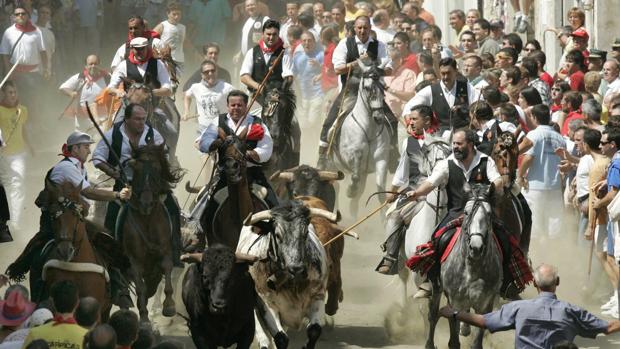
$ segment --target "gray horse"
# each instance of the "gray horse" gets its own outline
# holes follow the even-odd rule
[[[445,293],[449,303],[454,309],[467,312],[472,309],[479,314],[491,312],[502,282],[502,265],[499,245],[492,232],[492,219],[493,211],[490,203],[493,195],[492,185],[475,185],[470,188],[467,184],[464,189],[468,195],[468,200],[465,206],[462,230],[453,249],[441,267],[441,286],[434,285],[433,294],[429,301],[429,319],[430,323],[426,345],[427,349],[434,348],[434,331],[438,319],[441,287]],[[459,323],[451,317],[450,321],[450,330],[449,349],[460,348],[459,335]],[[484,329],[476,329],[477,333],[472,344],[472,348],[482,348],[482,342],[484,333]],[[460,333],[465,336],[470,334],[470,326],[463,326]]]

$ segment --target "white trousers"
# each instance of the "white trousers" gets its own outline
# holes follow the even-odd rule
[[[21,222],[21,214],[24,209],[24,198],[25,159],[25,153],[18,154],[7,156],[0,156],[0,181],[4,187],[7,193],[12,223],[18,226]]]
[[[523,193],[532,212],[532,234],[531,236],[533,240],[551,238],[551,239],[560,238],[562,231],[563,198],[561,190],[537,190],[531,189]]]

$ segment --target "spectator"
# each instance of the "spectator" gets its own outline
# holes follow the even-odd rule
[[[527,41],[523,48],[523,52],[522,57],[527,57],[531,54],[529,53],[536,51],[540,51],[542,48],[539,42],[535,39],[532,39]]]
[[[205,44],[202,48],[202,57],[203,61],[209,60],[218,63],[220,52],[220,46],[216,43],[212,42]],[[202,71],[200,66],[192,75],[184,85],[183,90],[185,93],[193,84],[202,82]],[[221,66],[217,65],[217,70],[218,78],[231,85],[231,76],[229,72]]]
[[[181,6],[177,3],[173,2],[168,4],[166,10],[167,20],[159,23],[154,29],[154,31],[160,34],[162,42],[170,49],[170,56],[180,71],[182,71],[185,60],[184,49],[183,51],[186,34],[186,26],[180,23],[182,12]]]
[[[108,322],[108,324],[115,330],[117,337],[117,348],[119,349],[131,346],[138,336],[139,323],[138,316],[133,312],[129,310],[119,310],[112,314]]]
[[[397,32],[389,28],[390,24],[389,13],[385,10],[381,9],[374,12],[373,17],[373,29],[375,32],[378,40],[386,44],[391,41],[396,33]]]
[[[326,12],[324,3],[323,3],[319,1],[313,3],[313,16],[315,20],[316,24],[316,29],[321,29],[327,24],[329,24],[329,22],[324,22],[325,19],[331,19],[331,14],[329,18],[324,18],[323,16]]]
[[[581,112],[581,106],[583,99],[580,93],[576,91],[569,91],[563,95],[562,106],[563,111],[566,116],[564,120],[559,120],[558,124],[561,125],[561,134],[565,136],[568,134],[568,124],[571,120],[584,118]]]
[[[338,81],[338,76],[335,72],[332,60],[334,51],[336,48],[339,41],[338,30],[335,25],[330,24],[322,28],[321,35],[321,40],[324,47],[325,47],[323,65],[321,71],[321,88],[326,97],[327,105],[334,99],[337,93]]]
[[[423,52],[418,55],[418,63],[420,71],[416,79],[416,86],[420,83],[425,80],[424,77],[424,72],[430,70],[434,71],[434,61],[432,56],[430,52]]]
[[[288,35],[289,31],[289,27],[294,26],[298,26],[299,24],[298,14],[299,10],[299,4],[294,1],[286,1],[286,13],[287,17],[284,22],[281,26],[280,31],[280,37],[284,42],[286,47],[291,47],[294,45],[289,40]]]
[[[516,51],[516,55],[519,56],[520,55],[523,48],[523,43],[521,38],[518,34],[514,33],[510,33],[506,35],[505,35],[502,41],[502,48],[508,48],[506,47],[512,48]],[[514,60],[514,61],[516,65],[517,60]]]
[[[435,25],[435,19],[433,15],[430,12],[423,8],[424,2],[426,0],[411,0],[410,2],[419,9],[419,13],[418,16],[423,20],[430,25]]]
[[[332,18],[334,22],[338,25],[339,34],[339,38],[343,40],[346,36],[347,32],[345,25],[346,22],[345,17],[345,9],[343,4],[339,2],[332,7],[331,12]]]
[[[74,318],[74,314],[79,302],[77,285],[70,281],[60,281],[52,285],[50,292],[53,305],[56,312],[52,322],[46,324],[32,329],[25,340],[24,345],[26,348],[34,339],[43,339],[47,341],[51,349],[82,348],[84,335],[86,334],[87,330],[77,324]]]
[[[320,125],[321,119],[321,107],[323,103],[323,93],[321,87],[321,79],[322,67],[324,63],[324,52],[318,47],[313,34],[306,30],[301,36],[302,46],[303,49],[296,52],[293,59],[293,73],[296,75],[298,103],[299,108],[297,110],[300,126],[305,129],[313,129]]]
[[[425,30],[429,25],[426,21],[419,16],[420,8],[412,2],[408,2],[403,5],[403,7],[401,11],[406,17],[412,25],[416,27],[417,31],[421,32]]]
[[[564,67],[564,71],[568,77],[568,81],[572,91],[585,91],[584,78],[586,66],[582,52],[575,50],[571,50],[566,56]]]
[[[419,73],[420,69],[417,63],[417,59],[415,54],[410,51],[410,39],[408,35],[404,32],[397,32],[392,42],[392,47],[398,52],[398,56],[401,60],[401,65],[405,68],[413,71],[416,75]]]
[[[556,132],[550,124],[550,114],[547,106],[539,104],[532,107],[530,119],[534,129],[530,131],[519,145],[519,153],[524,154],[518,172],[517,183],[527,190],[524,195],[532,211],[532,231],[536,232],[538,236],[532,236],[542,243],[548,238],[554,239],[560,236],[561,228],[562,207],[556,204],[556,198],[562,197],[560,175],[557,169],[561,159],[552,151],[561,148],[566,150],[566,143],[562,136]]]
[[[16,290],[12,290],[4,300],[0,300],[0,324],[2,327],[0,330],[0,342],[19,329],[19,328],[28,318],[33,312],[36,304],[30,302],[24,297],[22,293]]]
[[[131,349],[148,349],[152,348],[155,341],[155,337],[151,328],[149,324],[141,324],[138,331],[137,339],[131,344]]]
[[[248,17],[242,27],[241,42],[241,48],[240,55],[236,56],[235,63],[240,63],[246,53],[256,45],[257,45],[262,36],[262,26],[269,18],[269,17],[260,13],[257,6],[257,0],[245,0],[245,10]],[[196,43],[201,41],[194,41],[193,36],[190,36],[190,41]],[[225,41],[213,41],[221,43]]]
[[[462,67],[463,75],[476,90],[480,93],[485,87],[489,86],[489,83],[485,80],[481,74],[482,70],[482,60],[479,56],[475,55],[471,55],[464,58]],[[465,33],[463,36],[465,37]]]
[[[605,63],[607,55],[606,51],[596,49],[592,48],[588,57],[588,63],[587,72],[601,72],[603,68],[603,64]]]
[[[522,77],[527,84],[527,86],[535,88],[539,93],[541,97],[543,105],[551,106],[551,98],[549,88],[546,83],[542,81],[539,77],[538,68],[538,64],[536,60],[529,57],[524,57],[521,63],[521,69]]]
[[[490,29],[491,31],[490,23],[485,19],[479,19],[474,23],[473,30],[477,41],[478,47],[478,54],[481,55],[485,53],[489,53],[495,56],[500,49],[498,42],[490,38]]]
[[[503,90],[509,97],[511,102],[515,104],[517,103],[518,96],[522,86],[521,81],[521,72],[519,68],[514,66],[510,66],[502,71],[500,78],[500,86]]]
[[[356,20],[357,17],[364,15],[369,15],[364,10],[360,9],[356,6],[356,0],[342,0],[345,10],[345,21],[352,21]]]
[[[466,15],[466,19],[465,23],[469,29],[469,30],[473,30],[474,22],[481,18],[480,10],[476,9],[471,9],[467,11]]]
[[[553,88],[554,82],[553,77],[547,72],[544,69],[546,62],[546,56],[544,52],[540,50],[537,50],[532,52],[527,56],[537,61],[538,67],[539,78],[547,84],[549,88]]]
[[[611,99],[620,92],[620,66],[617,60],[609,60],[604,63],[603,68],[603,78],[607,84],[607,89],[604,95],[604,104],[609,107]]]
[[[26,349],[49,349],[50,347],[46,340],[41,339],[37,339],[28,344],[25,348]]]
[[[565,118],[565,114],[563,113],[562,102],[563,97],[566,92],[570,91],[570,86],[567,82],[560,80],[556,80],[551,90],[551,95],[552,103],[551,107],[552,117],[552,122],[557,123]]]
[[[227,38],[226,32],[228,19],[231,17],[231,10],[228,0],[210,0],[206,2],[202,1],[192,1],[188,16],[188,26],[187,30],[189,42],[193,43],[197,53],[205,42],[210,42],[225,43]],[[253,6],[253,10],[252,14],[247,13],[249,17],[244,26],[242,32],[242,52],[249,40],[254,38],[251,34],[250,29],[256,18],[256,22],[262,23],[260,18],[256,0],[246,0],[246,11],[250,7],[247,3],[252,2]],[[245,48],[249,49],[253,44]]]
[[[35,310],[25,322],[23,322],[19,329],[15,331],[8,335],[0,345],[0,349],[18,349],[23,347],[23,344],[31,329],[42,325],[52,320],[53,316],[52,312],[46,308],[40,308]]]
[[[471,30],[471,28],[466,25],[466,20],[464,10],[456,9],[449,12],[449,25],[456,33],[454,40],[452,44],[456,47],[460,46],[461,36],[463,32]]]
[[[599,89],[602,81],[601,76],[598,71],[588,71],[584,76],[584,82],[585,92],[590,93],[595,101],[599,103],[599,104],[603,102],[603,97],[599,93]]]
[[[407,65],[406,59],[409,55],[408,42],[408,38],[405,33],[399,32],[394,39],[393,44],[388,51],[389,56],[392,61],[393,72],[391,76],[384,77],[386,88],[386,94],[385,99],[392,112],[396,115],[401,115],[404,104],[412,98],[415,94],[415,88],[416,72]]]
[[[85,335],[84,342],[84,349],[115,349],[117,344],[117,338],[115,330],[111,326],[107,324],[102,324],[96,326]]]
[[[515,337],[515,348],[548,348],[562,341],[572,342],[577,335],[584,337],[593,338],[600,333],[609,334],[620,331],[620,321],[609,322],[599,319],[587,311],[557,299],[556,290],[560,283],[560,279],[556,268],[547,264],[541,264],[534,272],[534,284],[539,293],[538,297],[529,300],[513,301],[502,306],[499,310],[486,314],[481,315],[452,309],[449,305],[442,308],[439,313],[445,317],[455,319],[482,328],[488,329],[491,333],[513,329],[516,330]],[[534,327],[537,331],[531,331]]]
[[[100,322],[101,314],[101,308],[99,302],[93,297],[84,297],[79,300],[78,306],[75,312],[75,319],[77,324],[87,329],[91,329],[95,327]]]
[[[502,47],[495,56],[495,67],[501,69],[506,69],[512,67],[516,64],[518,59],[518,55],[515,49],[511,47]]]

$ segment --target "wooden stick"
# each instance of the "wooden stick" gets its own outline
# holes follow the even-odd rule
[[[0,84],[0,89],[1,89],[12,74],[16,68],[19,64],[19,60],[17,60],[13,65],[9,71]]]
[[[383,203],[378,207],[363,218],[352,225],[322,245],[325,247],[355,228],[375,214],[385,207],[385,206],[389,204],[389,202],[387,201]]]

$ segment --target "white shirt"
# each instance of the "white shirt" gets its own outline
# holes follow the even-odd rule
[[[234,90],[233,86],[219,79],[215,86],[209,87],[203,80],[199,83],[194,83],[185,93],[186,96],[195,98],[198,115],[198,123],[205,127],[212,123],[217,123],[218,117],[219,115],[227,112],[227,95]]]
[[[126,47],[123,43],[117,50],[112,60],[111,67],[112,71],[113,71],[118,67],[121,62],[125,60]],[[152,48],[154,51],[158,51],[162,49],[164,45],[162,41],[158,38],[154,38],[153,40],[152,38]]]
[[[68,182],[72,184],[76,188],[81,186],[81,191],[91,186],[87,179],[87,172],[78,159],[73,157],[68,157],[67,160],[62,160],[53,167],[50,176],[50,180],[57,184],[61,184]]]
[[[483,128],[479,131],[477,131],[477,134],[481,137],[489,130],[493,127],[496,122],[499,123],[499,128],[500,132],[509,132],[513,133],[516,131],[517,127],[513,124],[509,122],[499,122],[499,121],[495,119],[491,119],[485,123]]]
[[[347,48],[346,44],[347,38],[344,38],[339,42],[334,51],[332,59],[332,63],[335,69],[346,65]],[[386,46],[382,41],[378,41],[377,59],[379,63],[379,68],[391,67],[391,62],[387,54],[387,50]],[[374,39],[370,37],[366,43],[362,43],[360,39],[355,35],[355,40],[357,47],[360,56],[367,52],[369,43],[370,44]]]
[[[604,97],[605,99],[609,98],[615,93],[620,93],[620,77],[617,77],[616,79],[609,84]]]
[[[84,78],[80,79],[79,76],[81,74],[75,74],[63,83],[58,89],[66,89],[77,92],[81,85],[82,86],[81,90],[80,99],[80,105],[84,107],[85,102],[92,103],[95,101],[96,97],[100,95],[102,91],[106,88],[106,84],[105,77],[102,77],[96,81],[91,83],[85,82]]]
[[[576,197],[579,198],[589,194],[589,173],[594,163],[594,158],[590,155],[585,155],[580,158],[576,171]]]
[[[419,105],[424,105],[431,106],[433,102],[431,86],[429,85],[418,92],[412,99],[408,101],[403,109],[403,116],[408,115],[413,107]],[[449,107],[453,107],[456,99],[456,90],[457,82],[454,83],[452,89],[448,90],[443,81],[440,81],[440,87]],[[467,81],[468,97],[468,102],[470,105],[479,99],[480,93]]]
[[[258,21],[258,17],[254,18],[251,17],[246,20],[242,29],[241,44],[241,52],[244,56],[251,47],[248,47],[248,36],[253,26],[257,26],[256,30],[257,29],[262,29],[262,25],[270,18],[264,15],[262,21]],[[256,42],[259,40],[255,40]]]
[[[171,58],[176,62],[184,63],[184,59],[183,44],[185,39],[186,33],[186,27],[180,23],[176,24],[172,24],[168,21],[164,21],[161,23],[163,28],[161,36],[161,40],[163,43],[171,48]]]
[[[397,187],[403,187],[407,185],[412,185],[415,183],[409,183],[409,157],[407,153],[408,138],[405,138],[402,143],[400,153],[401,155],[399,161],[398,166],[394,174],[392,181],[392,186]],[[421,148],[424,146],[424,139],[417,139],[417,140]]]
[[[258,155],[260,163],[265,163],[270,159],[273,149],[273,142],[268,129],[263,122],[262,126],[264,130],[264,135],[262,139],[258,141],[255,149],[253,149]],[[204,153],[208,153],[209,148],[213,142],[219,137],[218,132],[218,127],[217,123],[212,123],[205,129],[199,138],[199,150]],[[248,115],[245,120],[243,126],[238,129],[236,133],[238,135],[242,133],[247,127],[247,126],[252,124],[254,120],[254,116]],[[236,130],[236,124],[227,113],[227,124],[232,130]],[[249,167],[258,166],[248,161],[247,166]]]
[[[121,151],[118,155],[121,163],[128,178],[128,180],[132,180],[133,171],[130,167],[126,165],[126,162],[132,158],[132,148],[130,144],[129,139],[125,130],[125,126],[124,124],[119,128],[122,135],[122,140]],[[97,144],[93,153],[92,160],[95,166],[101,163],[106,163],[109,155],[109,149],[104,141],[100,140]],[[147,145],[146,138],[150,126],[146,125],[140,138],[137,146],[143,146]],[[164,143],[164,140],[160,133],[155,129],[153,129],[153,144],[158,145]],[[110,144],[112,144],[112,138],[113,128],[106,131],[104,135]]]
[[[377,40],[384,43],[385,44],[392,41],[396,32],[388,28],[389,29],[383,29],[376,27],[372,28],[376,34],[377,38]]]
[[[254,62],[253,57],[255,47],[248,51],[245,55],[242,65],[240,69],[240,76],[247,75],[252,75],[253,66]],[[289,76],[293,76],[293,62],[289,54],[284,53],[281,60],[282,64],[282,78],[285,78]],[[263,53],[264,60],[267,63],[273,54],[271,53]]]
[[[284,41],[285,45],[285,47],[289,47],[290,45],[289,41],[288,40],[288,28],[294,24],[290,18],[289,17],[283,25],[282,23],[279,33],[280,38]]]
[[[447,159],[440,160],[433,169],[432,174],[426,179],[435,187],[443,185],[447,185],[449,177],[449,168],[448,161],[452,160],[463,172],[466,181],[469,181],[472,171],[480,162],[481,158],[488,158],[486,167],[487,177],[491,184],[500,177],[500,175],[493,159],[475,149],[475,155],[468,169],[465,168],[461,161],[455,159],[454,154],[449,155]]]
[[[108,88],[117,88],[121,82],[123,78],[127,78],[127,61],[123,60],[117,67],[113,73]],[[158,79],[162,88],[172,89],[170,77],[165,65],[162,61],[158,59],[157,62]],[[146,63],[136,66],[141,76],[144,77],[148,63],[148,60]]]
[[[54,33],[49,29],[44,27],[38,27],[41,32],[44,43],[45,50],[48,61],[49,62],[51,62],[53,55],[55,52],[56,42]]]
[[[25,65],[41,65],[41,51],[47,51],[41,30],[38,28],[31,32],[24,33],[21,39],[17,44],[13,53],[12,57],[10,57],[10,63],[15,64],[19,58],[19,63]],[[22,34],[14,25],[12,25],[4,31],[0,45],[0,54],[5,55],[10,55],[13,46]],[[31,71],[34,72],[38,71],[38,67]]]

